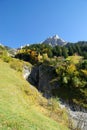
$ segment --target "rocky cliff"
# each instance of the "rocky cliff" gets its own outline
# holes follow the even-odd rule
[[[48,98],[52,96],[52,90],[58,87],[58,85],[57,81],[54,80],[56,76],[55,70],[54,67],[45,65],[43,64],[39,65],[34,67],[33,68],[30,75],[29,74],[28,80],[29,82],[38,88],[38,90],[42,92],[44,96]]]

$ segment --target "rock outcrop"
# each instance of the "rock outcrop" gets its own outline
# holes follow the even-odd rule
[[[26,78],[26,81],[31,73],[31,68],[27,67],[29,66],[24,65],[23,70],[23,76],[25,80]]]
[[[87,109],[85,109],[77,105],[72,103],[72,104],[67,103],[61,100],[59,105],[60,105],[61,108],[66,108],[67,111],[69,116],[69,121],[72,122],[72,126],[69,127],[73,127],[73,130],[79,129],[80,130],[87,130]]]
[[[28,81],[32,84],[37,87],[38,90],[42,92],[45,97],[48,98],[52,96],[51,94],[53,93],[51,93],[52,89],[53,89],[57,87],[58,87],[58,83],[57,82],[53,80],[56,76],[55,70],[54,67],[50,66],[43,65],[41,64],[42,65],[36,66],[32,69],[31,73],[28,78]]]

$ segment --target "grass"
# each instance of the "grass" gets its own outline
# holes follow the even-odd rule
[[[46,116],[41,112],[37,109],[38,103],[38,99],[39,101],[41,97],[43,99],[36,89],[32,87],[21,77],[20,73],[19,73],[11,68],[10,67],[8,63],[2,62],[0,59],[0,130],[68,130],[68,128],[63,125],[62,125],[58,123],[52,119]]]

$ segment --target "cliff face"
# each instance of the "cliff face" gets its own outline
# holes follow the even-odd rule
[[[40,64],[42,65],[36,66],[32,69],[31,73],[28,78],[28,81],[32,84],[36,86],[38,90],[42,92],[44,96],[48,98],[51,97],[52,93],[50,92],[57,87],[58,87],[58,83],[52,79],[55,79],[56,75],[54,68],[52,66],[48,66],[44,65]]]

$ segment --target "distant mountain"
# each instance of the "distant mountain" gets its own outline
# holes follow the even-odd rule
[[[54,37],[50,37],[46,39],[46,40],[41,43],[46,44],[48,44],[52,46],[57,46],[55,45],[63,46],[67,44],[67,42],[66,42],[57,35],[52,36]]]
[[[13,56],[17,53],[17,49],[12,48],[7,46],[5,46],[5,48],[9,53],[12,57]]]
[[[1,43],[0,42],[0,47],[4,47],[5,46]]]
[[[4,50],[8,52],[10,54],[8,55],[14,56],[16,54],[17,50],[17,49],[12,48],[4,45],[1,43],[0,44],[0,51],[4,51]]]

